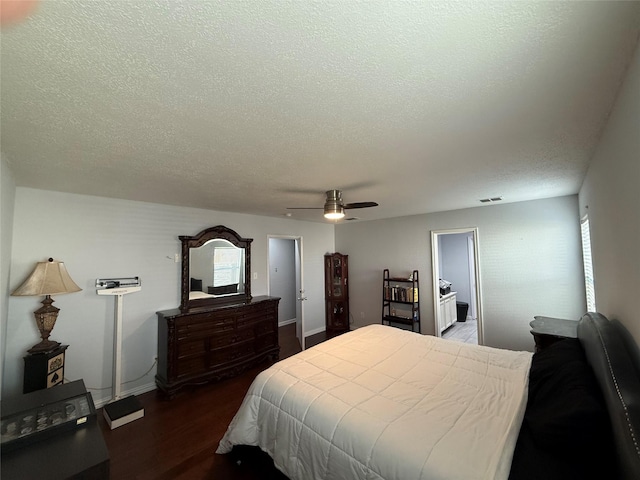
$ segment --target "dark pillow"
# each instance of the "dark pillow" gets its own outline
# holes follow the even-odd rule
[[[190,291],[203,291],[202,288],[202,280],[200,279],[191,278],[190,281]]]
[[[556,454],[568,461],[579,460],[582,467],[589,469],[598,468],[597,464],[602,465],[604,458],[613,460],[611,427],[603,397],[591,368],[587,362],[582,347],[578,339],[567,339],[552,344],[534,355],[530,372],[529,397],[523,424],[528,430],[535,445],[542,450]],[[605,461],[604,465],[612,465]],[[592,470],[588,473],[596,473]]]

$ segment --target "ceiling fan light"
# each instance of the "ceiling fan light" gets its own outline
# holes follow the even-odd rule
[[[344,218],[345,215],[343,207],[340,205],[325,205],[324,212],[324,218],[332,220],[338,220]]]

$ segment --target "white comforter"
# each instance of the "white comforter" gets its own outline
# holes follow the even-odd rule
[[[189,299],[191,300],[195,299],[208,298],[213,298],[214,296],[215,295],[208,294],[201,291],[190,291],[189,294]]]
[[[421,335],[382,325],[371,325],[340,336],[280,362],[261,373],[255,380],[220,443],[217,453],[226,453],[238,444],[258,446],[272,457],[276,466],[292,480],[325,479],[384,479],[388,480],[441,479],[507,479],[514,449],[525,408],[531,354],[464,344]]]

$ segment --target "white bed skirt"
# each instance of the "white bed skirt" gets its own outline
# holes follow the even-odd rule
[[[529,368],[533,354],[465,344],[417,334],[382,325],[371,325],[342,335],[280,362],[258,375],[219,445],[217,453],[229,453],[235,444],[258,446],[272,457],[276,466],[292,480],[325,479],[383,479],[387,480],[428,479],[507,479],[515,446],[526,405]]]

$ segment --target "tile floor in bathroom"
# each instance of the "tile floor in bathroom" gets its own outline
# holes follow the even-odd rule
[[[464,322],[456,322],[450,327],[442,333],[442,338],[473,344],[478,344],[477,327],[477,320],[469,318]]]

